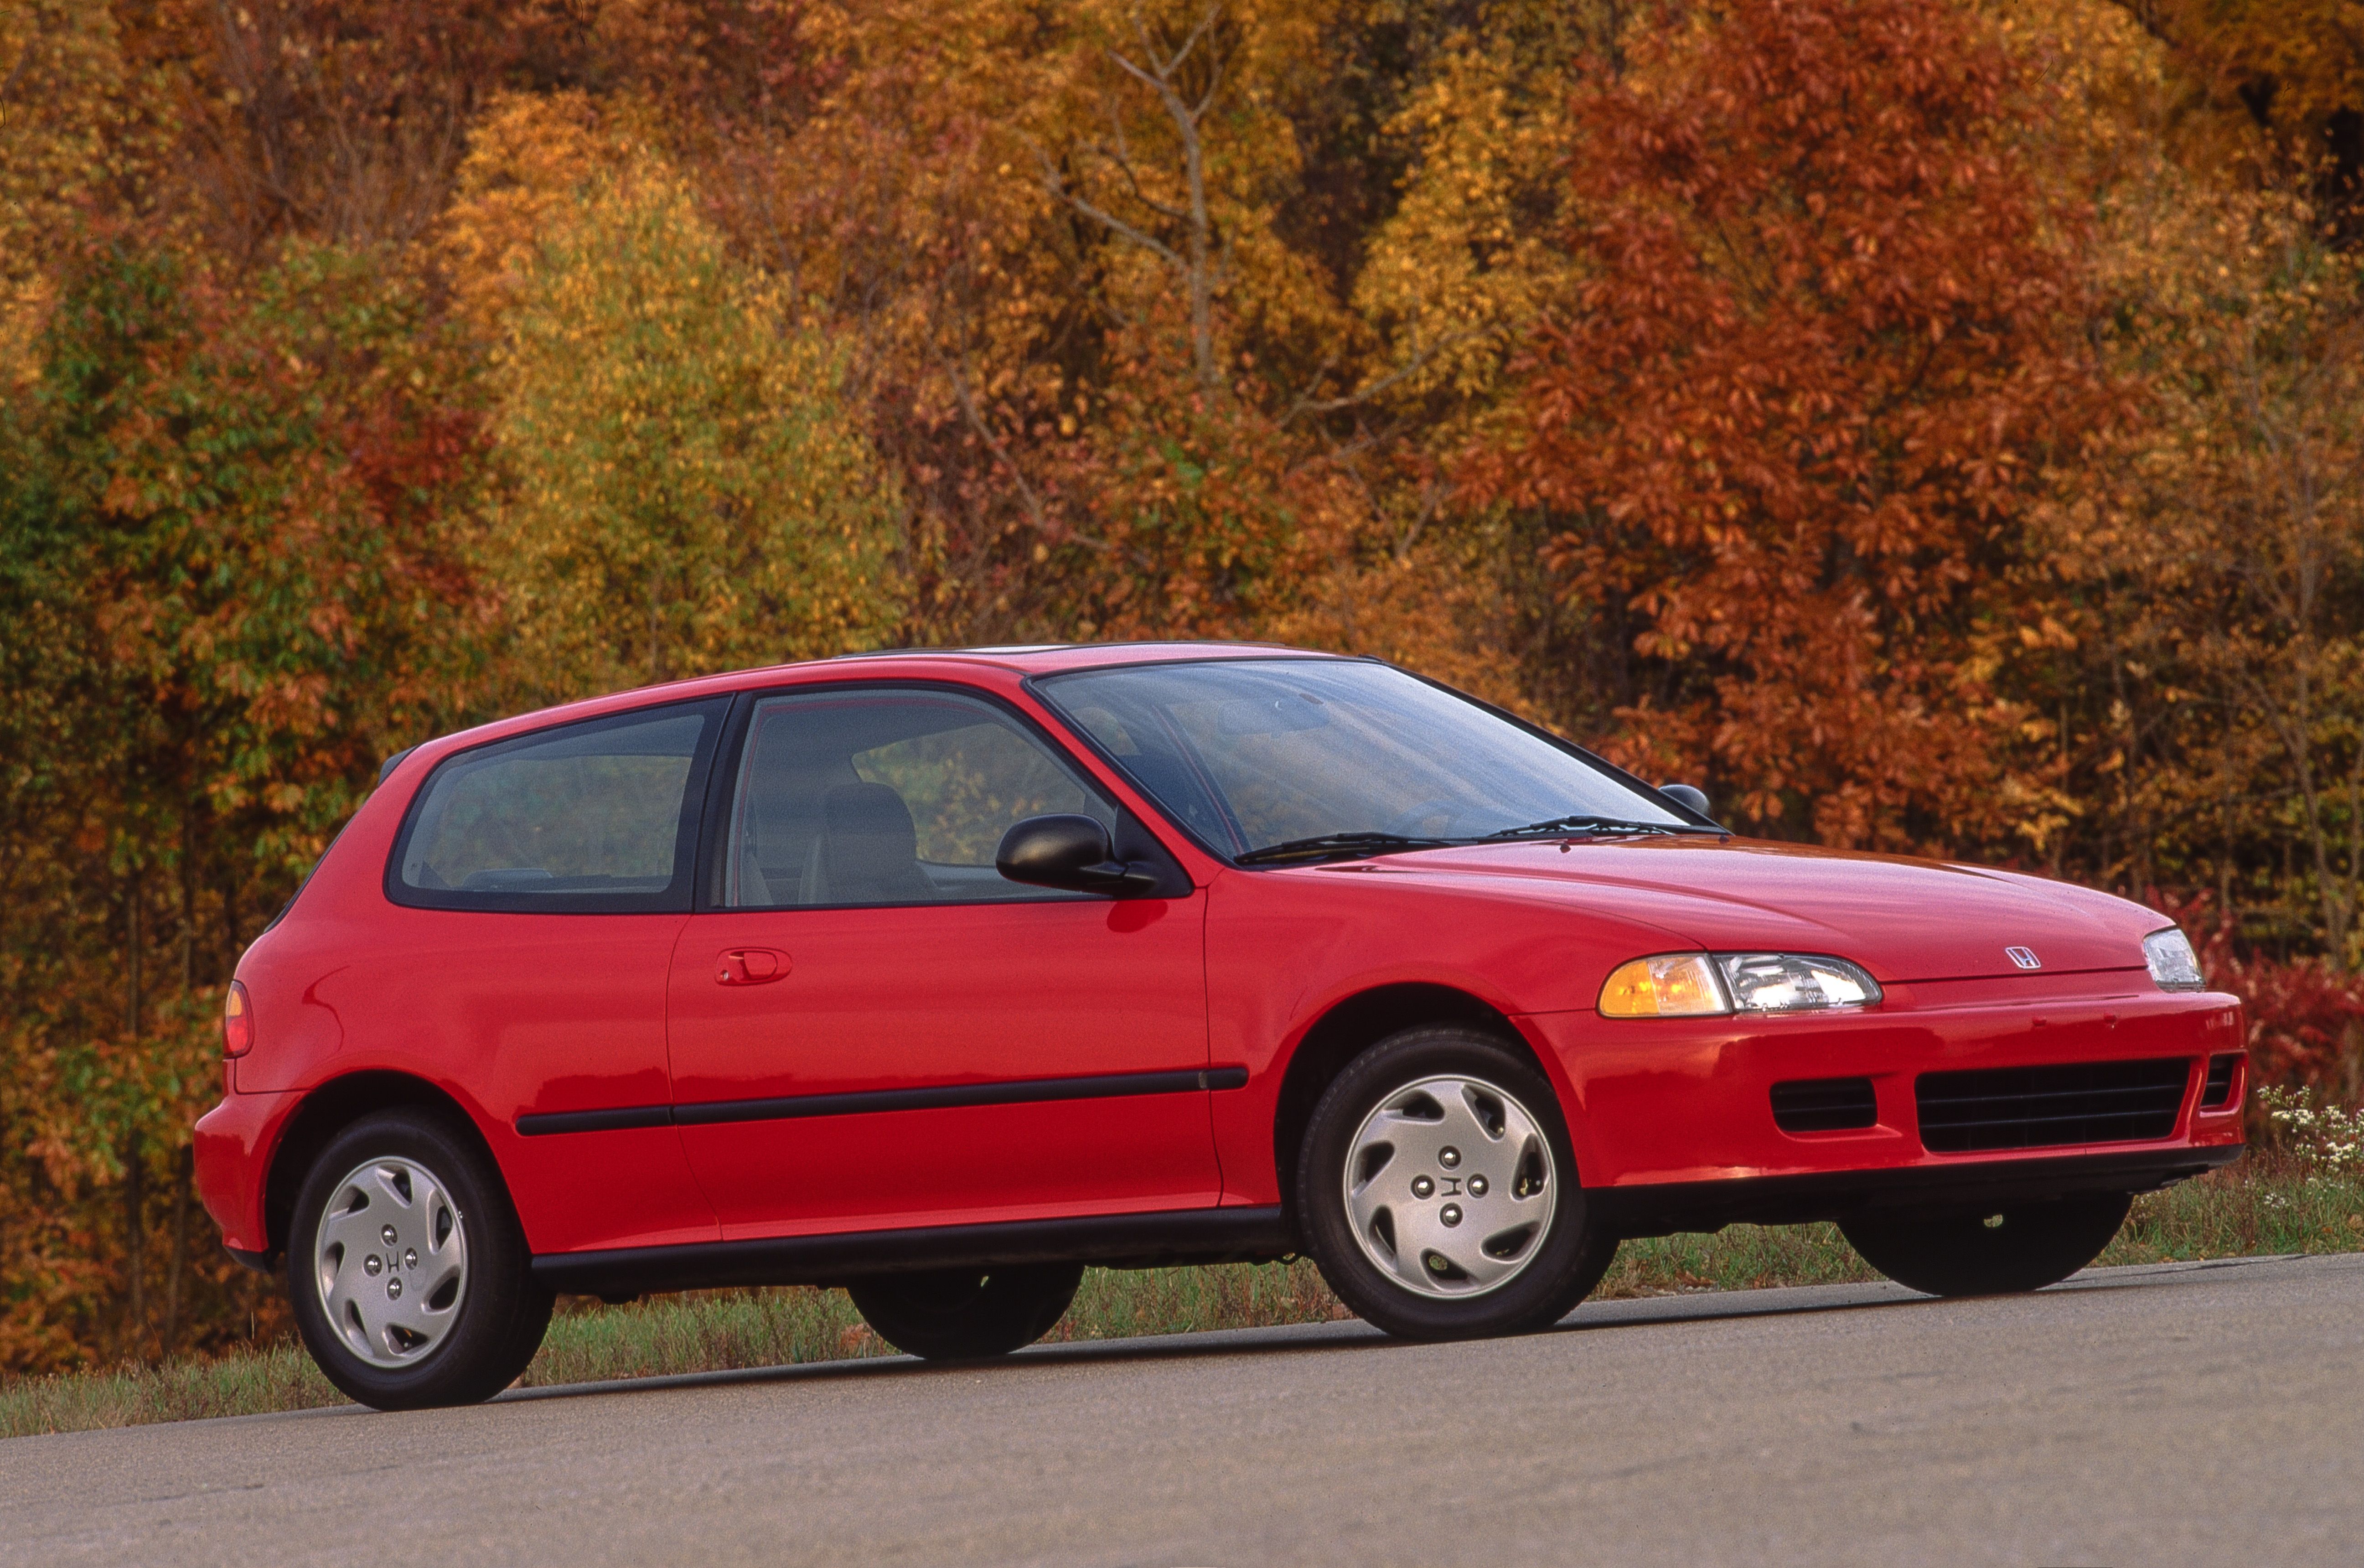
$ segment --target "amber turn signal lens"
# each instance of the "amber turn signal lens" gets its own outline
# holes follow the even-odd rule
[[[226,995],[223,1022],[224,1049],[226,1057],[236,1058],[245,1055],[253,1045],[254,1032],[252,1014],[248,994],[242,983],[233,980]]]
[[[1634,960],[1614,970],[1602,988],[1598,1009],[1606,1018],[1634,1018],[1724,1014],[1731,1009],[1712,963],[1705,953],[1663,955]]]

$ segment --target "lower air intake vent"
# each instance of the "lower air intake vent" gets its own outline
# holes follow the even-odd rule
[[[1773,1085],[1770,1094],[1773,1115],[1778,1127],[1786,1133],[1810,1133],[1869,1129],[1877,1122],[1877,1106],[1872,1083],[1866,1076],[1784,1082]]]
[[[1947,1153],[2163,1139],[2172,1134],[2190,1074],[2190,1060],[2173,1058],[1921,1074],[1915,1092],[1923,1144],[1931,1152]]]
[[[2246,1052],[2234,1052],[2211,1056],[2201,1101],[2202,1109],[2224,1109],[2234,1100],[2237,1073],[2246,1058]]]

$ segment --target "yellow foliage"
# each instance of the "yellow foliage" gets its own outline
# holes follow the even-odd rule
[[[1422,87],[1388,128],[1417,149],[1398,207],[1375,233],[1368,261],[1356,277],[1353,304],[1388,346],[1387,368],[1400,377],[1389,391],[1398,405],[1441,391],[1468,400],[1495,395],[1505,361],[1524,330],[1570,284],[1567,255],[1535,211],[1556,215],[1564,203],[1557,173],[1569,150],[1564,113],[1566,77],[1517,57],[1501,39],[1484,44],[1464,34],[1455,39],[1444,70]]]
[[[0,384],[20,384],[35,372],[31,343],[54,289],[46,264],[54,260],[54,242],[72,227],[79,209],[113,177],[128,172],[119,142],[126,74],[111,11],[74,0],[13,0],[0,11]]]
[[[590,179],[577,194],[544,209],[548,235],[518,284],[497,368],[496,457],[510,484],[496,523],[491,568],[510,595],[519,643],[519,684],[543,695],[566,695],[875,645],[900,614],[889,567],[898,514],[895,493],[838,394],[842,357],[823,332],[801,327],[777,288],[733,261],[675,172],[645,156]]]
[[[549,95],[503,94],[494,99],[470,135],[469,150],[458,171],[452,201],[430,239],[431,253],[448,274],[458,312],[480,335],[489,339],[523,288],[543,239],[578,201],[584,184],[597,172],[615,169],[629,157],[629,147],[600,130],[598,109],[580,92]]]

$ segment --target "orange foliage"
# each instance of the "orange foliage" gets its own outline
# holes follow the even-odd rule
[[[1630,624],[1647,673],[1620,751],[1648,772],[1708,774],[1749,821],[1805,821],[1826,843],[1913,848],[1990,830],[1999,705],[1990,643],[2030,505],[2108,407],[2108,388],[2086,352],[2067,215],[2047,209],[2024,150],[2032,113],[2016,60],[1968,14],[1924,0],[1740,0],[1723,27],[1656,41],[1634,76],[1589,86],[1574,110],[1580,147],[1568,166],[1580,218],[1568,241],[1590,271],[1532,349],[1510,432],[1469,471],[1477,495],[1552,511],[1557,529],[1545,547],[1570,594]]]

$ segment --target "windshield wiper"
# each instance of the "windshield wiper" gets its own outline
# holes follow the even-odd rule
[[[1355,831],[1322,834],[1279,842],[1233,856],[1234,862],[1244,866],[1289,861],[1364,857],[1386,852],[1452,846],[1467,840],[1402,835],[1380,831]]]
[[[1721,830],[1689,825],[1645,822],[1589,814],[1576,814],[1493,831],[1484,836],[1487,840],[1500,840],[1532,836],[1552,836],[1566,833],[1619,833],[1671,835],[1688,832],[1706,832]]]

